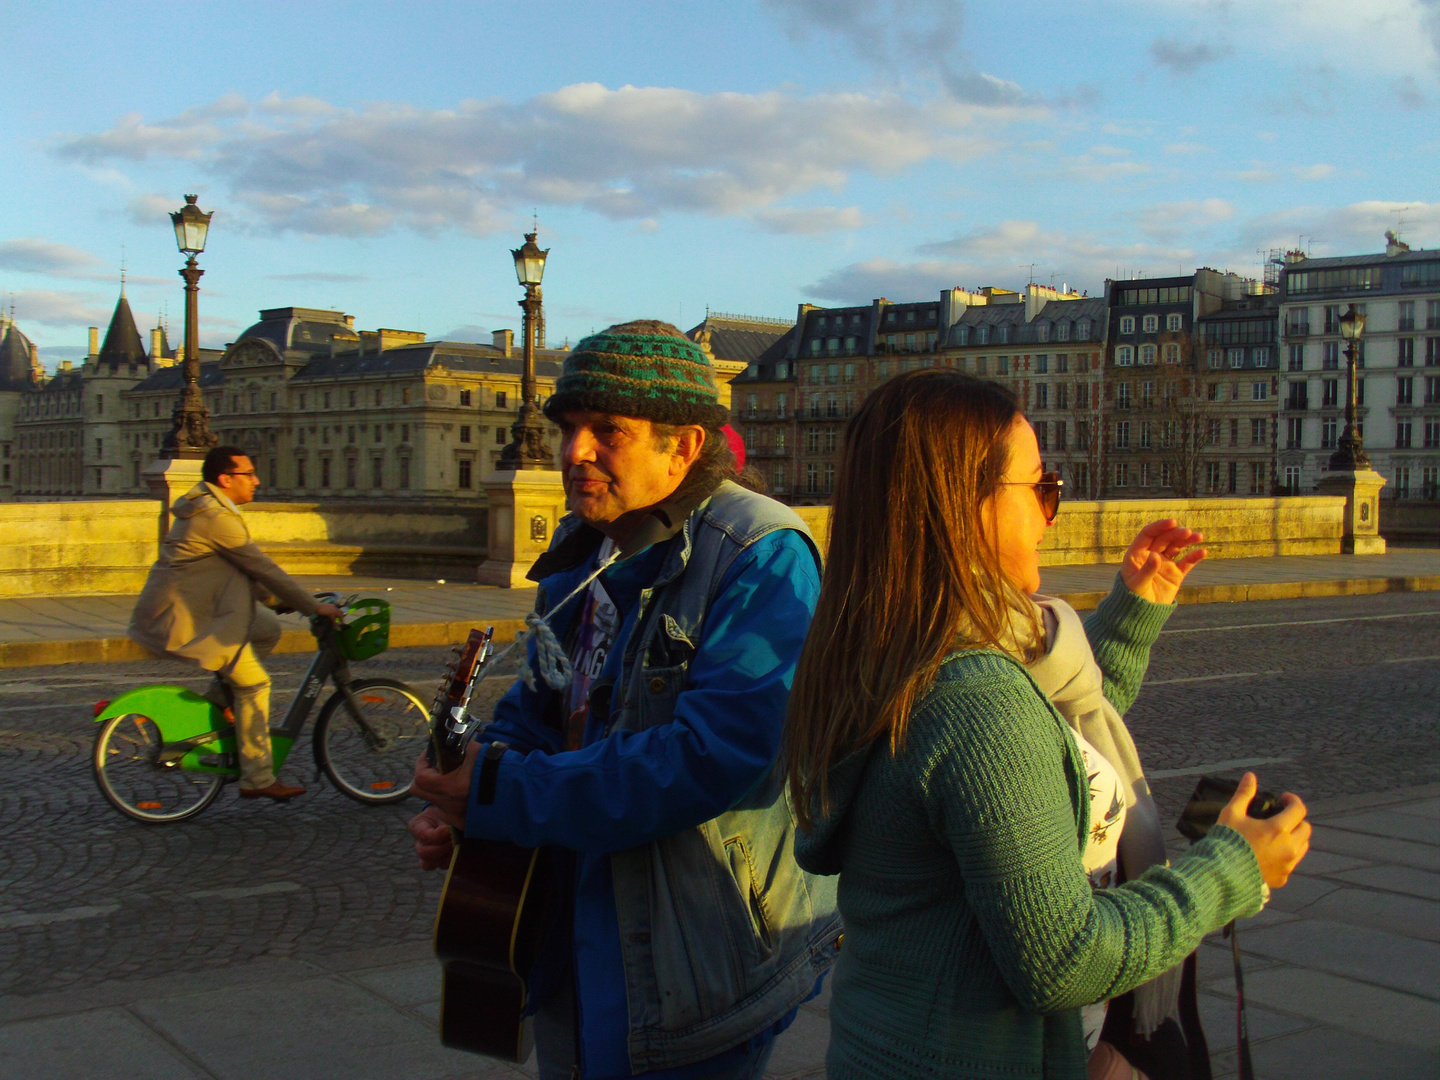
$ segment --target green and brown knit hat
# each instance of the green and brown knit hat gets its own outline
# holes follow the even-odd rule
[[[617,324],[581,340],[566,358],[553,394],[546,401],[542,411],[553,421],[567,411],[586,410],[647,419],[661,424],[696,424],[716,430],[728,421],[728,410],[719,403],[713,366],[703,349],[671,324],[650,319]]]

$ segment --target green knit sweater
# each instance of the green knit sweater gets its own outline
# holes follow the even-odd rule
[[[914,714],[901,752],[876,744],[851,754],[831,771],[832,813],[795,843],[799,863],[810,872],[840,874],[838,901],[847,931],[834,975],[828,1074],[834,1080],[853,1077],[1048,1078],[1083,1080],[1087,1069],[1078,1007],[1123,993],[1172,967],[1197,946],[1202,935],[1261,907],[1261,875],[1250,846],[1238,833],[1220,826],[1170,868],[1157,867],[1119,888],[1092,892],[1079,858],[1090,814],[1086,774],[1071,731],[1020,664],[996,651],[964,651],[950,656]],[[1144,601],[1118,585],[1085,623],[1109,699],[1122,714],[1137,696],[1153,641],[1173,608]]]

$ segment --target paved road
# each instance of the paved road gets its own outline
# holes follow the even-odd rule
[[[403,829],[409,808],[364,808],[312,780],[308,746],[297,747],[284,778],[310,784],[313,792],[289,806],[241,804],[231,788],[201,817],[179,825],[150,828],[122,819],[99,797],[89,776],[90,704],[128,685],[150,680],[185,681],[178,665],[150,663],[10,670],[0,692],[0,944],[0,999],[94,986],[107,980],[217,969],[268,957],[314,959],[361,948],[420,942],[428,936],[441,880],[415,871]],[[1388,594],[1370,597],[1193,607],[1177,611],[1156,651],[1148,684],[1130,715],[1134,731],[1166,817],[1172,820],[1199,772],[1256,760],[1265,785],[1314,797],[1389,790],[1440,781],[1440,595]],[[444,650],[396,650],[358,668],[405,678],[429,700],[445,658]],[[280,703],[300,677],[304,657],[282,657],[273,664]]]

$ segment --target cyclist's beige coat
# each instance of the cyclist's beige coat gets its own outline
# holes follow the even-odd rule
[[[218,671],[231,662],[249,638],[258,602],[286,606],[306,615],[316,614],[318,602],[252,542],[241,513],[221,490],[203,481],[177,500],[172,508],[174,520],[133,612],[128,630],[129,637],[151,650],[195,661],[206,670]]]

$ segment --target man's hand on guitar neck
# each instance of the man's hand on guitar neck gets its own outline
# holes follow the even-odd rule
[[[481,745],[472,741],[466,751],[466,760],[461,766],[448,773],[442,773],[422,754],[417,762],[411,788],[411,794],[430,803],[428,807],[409,821],[408,830],[414,839],[416,853],[423,869],[431,870],[449,865],[453,843],[452,829],[463,830],[467,803],[476,758]]]

